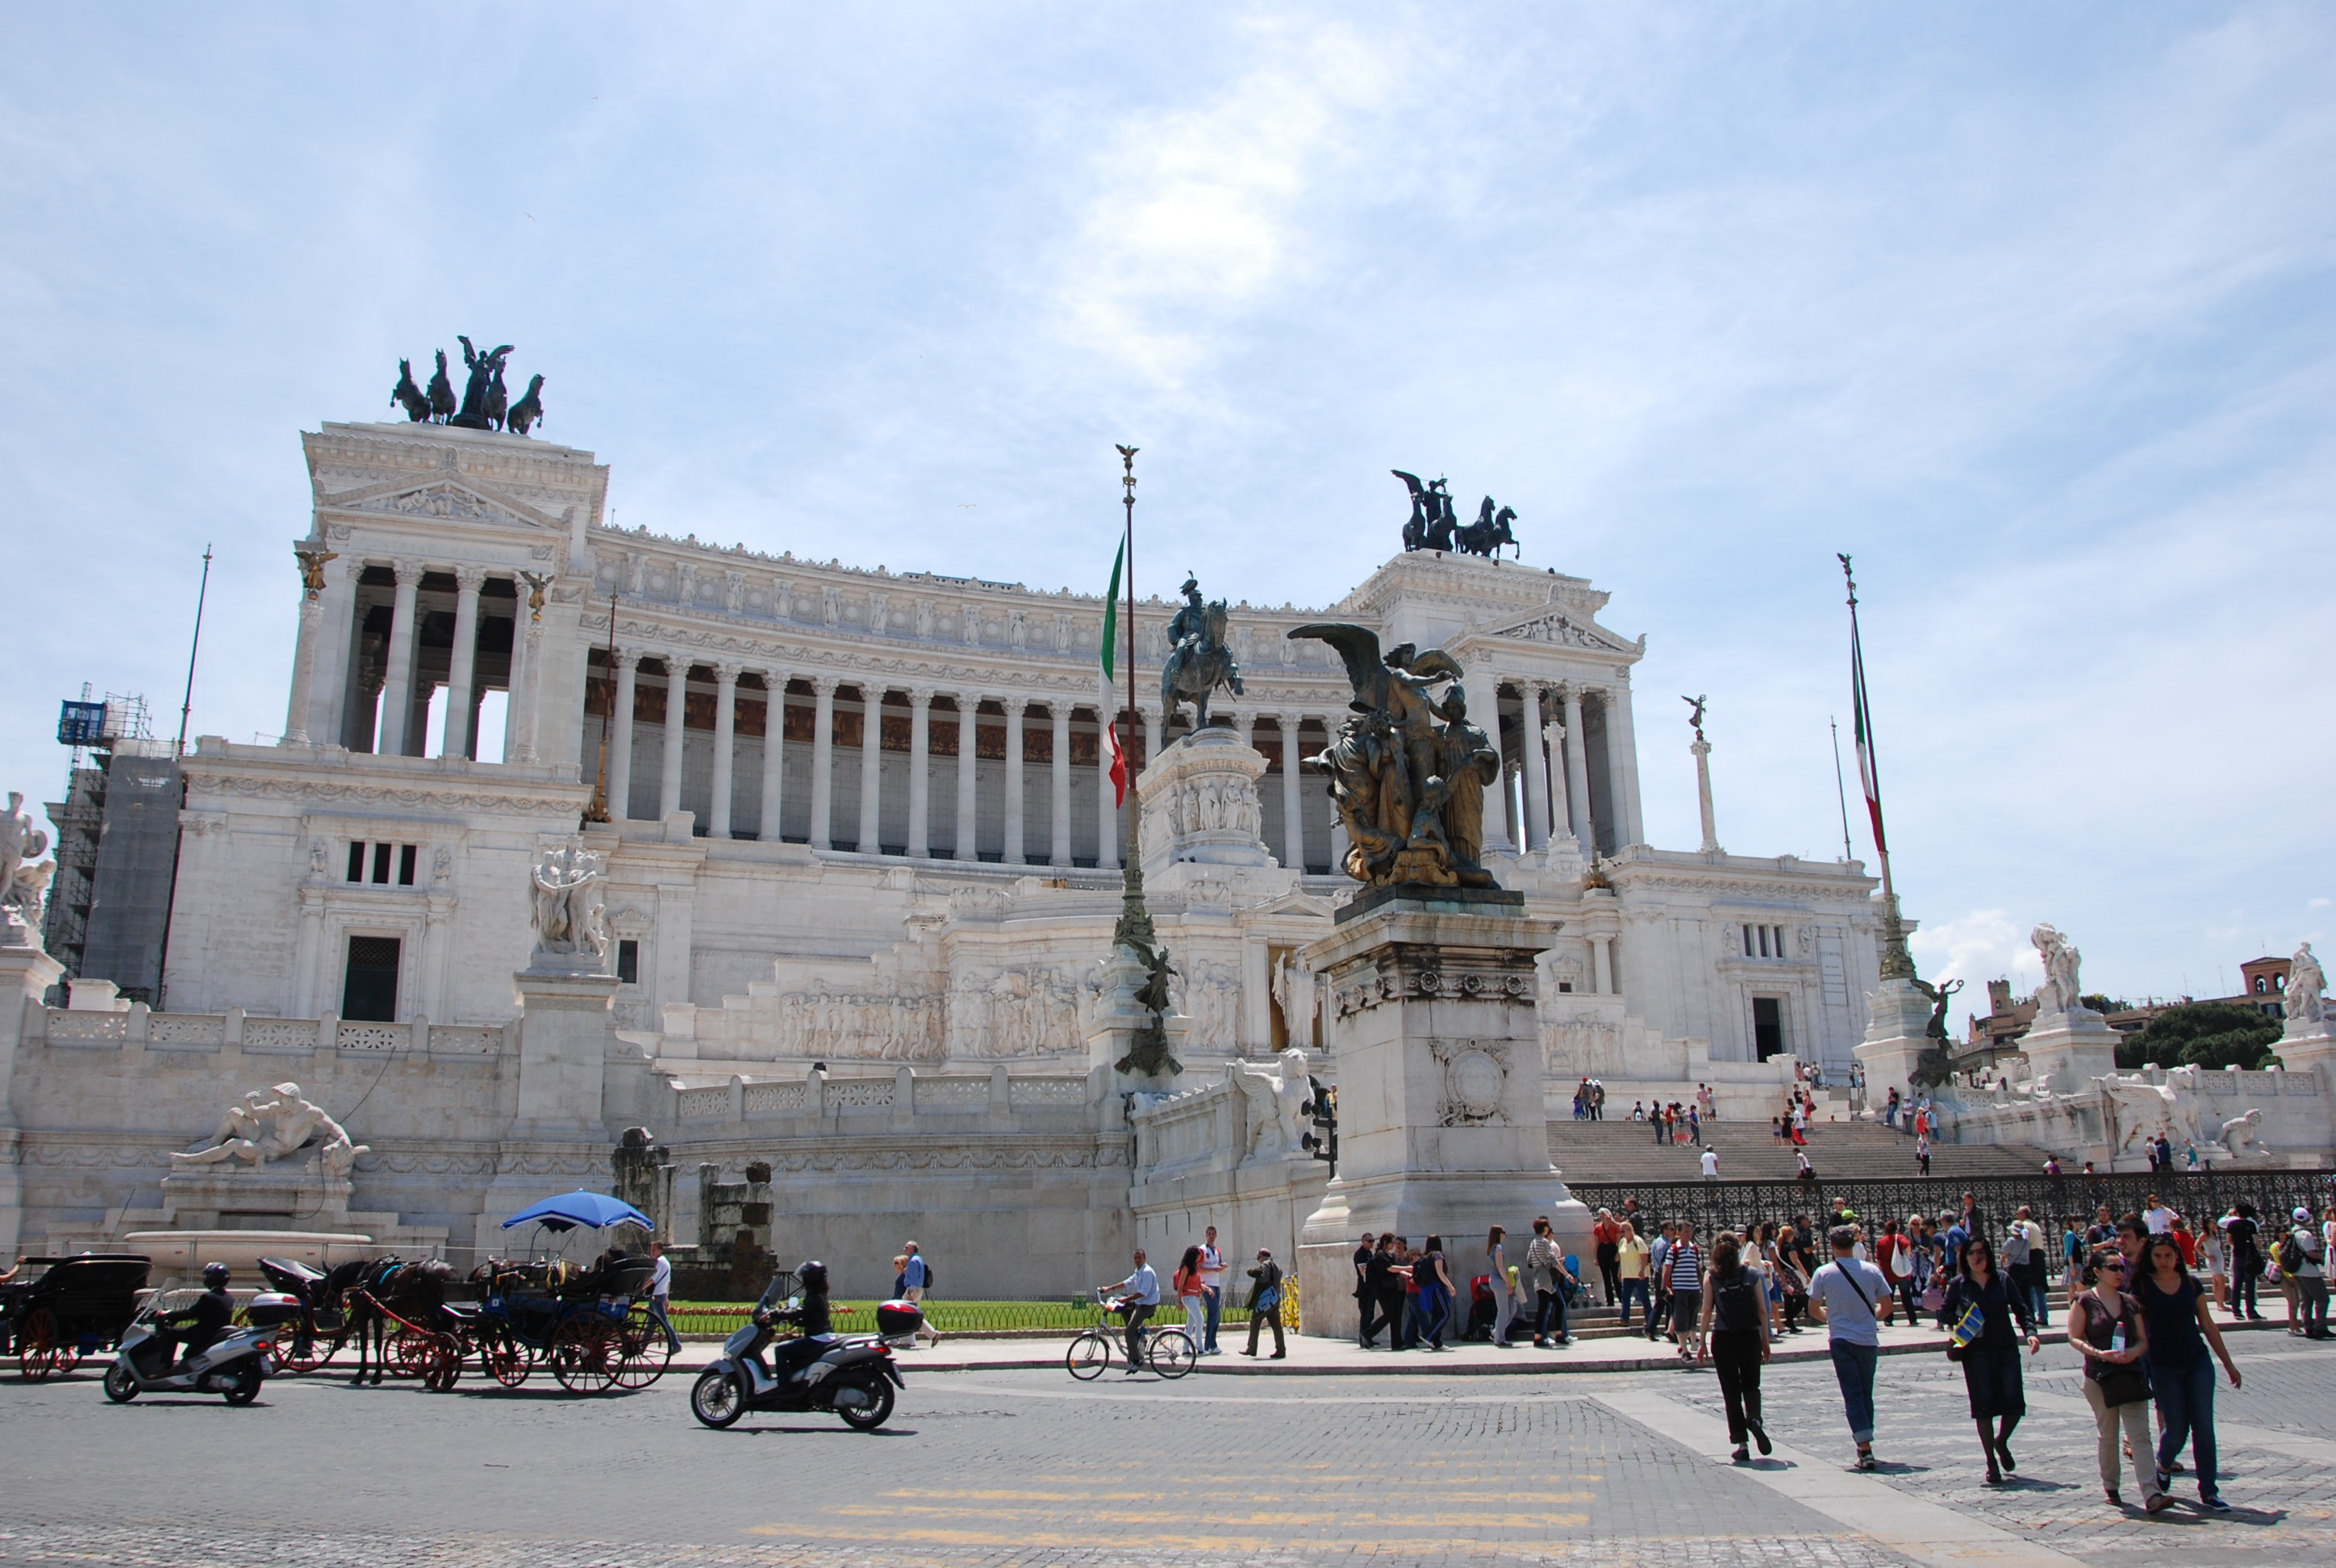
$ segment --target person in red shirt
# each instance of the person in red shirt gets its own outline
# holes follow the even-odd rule
[[[2178,1216],[2173,1221],[2172,1233],[2182,1255],[2185,1270],[2195,1271],[2198,1265],[2199,1249],[2198,1238],[2190,1229],[2186,1217]]]
[[[1899,1222],[1893,1220],[1888,1222],[1875,1243],[1875,1261],[1882,1271],[1891,1297],[1881,1305],[1880,1321],[1886,1324],[1893,1322],[1895,1299],[1904,1295],[1912,1272],[1911,1248]],[[1913,1310],[1910,1303],[1909,1310],[1911,1322]]]
[[[1619,1245],[1622,1230],[1609,1210],[1601,1208],[1591,1232],[1594,1249],[1594,1255],[1608,1306],[1616,1305],[1620,1300]]]

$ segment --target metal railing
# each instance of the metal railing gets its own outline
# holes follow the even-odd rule
[[[1018,1300],[930,1300],[924,1304],[928,1326],[945,1335],[1033,1334],[1070,1336],[1093,1324],[1094,1308],[1087,1296]],[[676,1301],[669,1310],[677,1332],[728,1334],[743,1325],[753,1310],[752,1304]],[[873,1300],[833,1301],[839,1331],[874,1331]],[[1297,1281],[1286,1279],[1282,1309],[1285,1326],[1297,1327]],[[1251,1313],[1229,1299],[1221,1312],[1221,1324],[1246,1328]],[[1162,1316],[1173,1323],[1180,1320],[1173,1300],[1163,1300]]]
[[[2039,1222],[2092,1214],[2104,1205],[2116,1216],[2143,1209],[2152,1193],[2193,1221],[2221,1216],[2234,1202],[2249,1202],[2261,1215],[2282,1216],[2299,1204],[2318,1210],[2330,1202],[2336,1170],[2244,1168],[2175,1173],[1911,1178],[1836,1178],[1767,1181],[1568,1183],[1572,1195],[1593,1210],[1603,1207],[1621,1213],[1627,1199],[1637,1198],[1640,1213],[1654,1221],[1689,1221],[1706,1232],[1808,1215],[1821,1225],[1838,1198],[1862,1219],[1873,1221],[1960,1209],[1963,1193],[1971,1193],[1991,1225],[2008,1221],[2025,1204]]]

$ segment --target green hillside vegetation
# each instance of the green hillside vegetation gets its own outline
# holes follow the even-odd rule
[[[2250,1070],[2269,1066],[2275,1061],[2270,1047],[2281,1035],[2282,1024],[2252,1008],[2231,1002],[2185,1003],[2169,1008],[2154,1018],[2144,1029],[2119,1044],[2115,1056],[2118,1067],[2131,1069],[2153,1061],[2166,1068],[2188,1064],[2215,1069],[2234,1065]]]

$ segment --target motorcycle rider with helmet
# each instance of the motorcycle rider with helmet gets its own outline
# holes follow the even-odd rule
[[[205,1265],[202,1277],[206,1290],[189,1309],[165,1317],[157,1323],[157,1338],[167,1346],[179,1349],[181,1365],[207,1349],[229,1329],[235,1307],[227,1289],[230,1276],[228,1265],[216,1261]]]
[[[782,1348],[774,1358],[776,1379],[784,1385],[803,1366],[816,1359],[828,1348],[817,1341],[832,1332],[828,1269],[822,1261],[807,1260],[793,1272],[802,1292],[801,1305],[792,1310],[778,1309],[784,1298],[789,1277],[784,1271],[775,1276],[757,1305],[753,1318],[760,1331],[746,1353],[758,1359],[774,1339],[773,1325],[788,1322],[796,1326],[800,1336]]]

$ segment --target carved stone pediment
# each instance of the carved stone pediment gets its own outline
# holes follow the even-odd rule
[[[382,516],[486,522],[511,526],[560,528],[559,521],[508,497],[492,494],[464,482],[441,479],[419,484],[407,482],[368,488],[326,498],[324,506],[335,511]]]
[[[1588,621],[1552,609],[1504,628],[1495,628],[1488,634],[1499,638],[1595,650],[1629,653],[1640,651],[1636,645],[1623,640]]]

